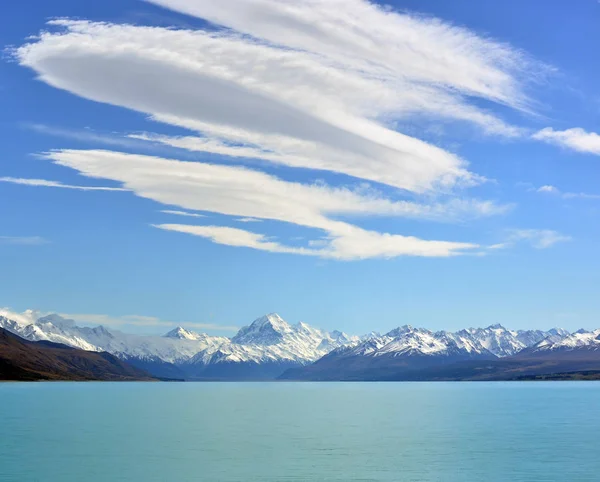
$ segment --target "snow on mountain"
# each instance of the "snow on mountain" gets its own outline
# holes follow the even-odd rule
[[[0,326],[31,341],[47,340],[90,351],[106,351],[121,358],[163,362],[181,365],[207,365],[217,363],[260,363],[284,361],[302,364],[311,362],[343,344],[357,341],[358,337],[352,337],[338,331],[330,333],[317,329],[305,323],[290,325],[275,313],[259,318],[239,331],[232,339],[193,332],[179,326],[163,336],[144,336],[125,333],[100,326],[93,328],[76,326],[74,322],[57,315],[50,315],[36,319],[34,312],[18,314],[4,310],[5,316],[0,316]]]
[[[376,338],[380,338],[382,336],[380,332],[372,331],[359,337],[360,341],[364,341]]]
[[[90,351],[106,351],[123,359],[150,364],[164,364],[184,370],[187,375],[200,377],[209,367],[241,365],[255,366],[266,365],[298,366],[309,364],[328,354],[348,356],[385,357],[437,356],[466,358],[495,356],[502,357],[513,355],[528,347],[539,349],[554,349],[581,346],[600,346],[600,331],[569,333],[561,329],[553,329],[546,332],[537,330],[508,330],[499,324],[484,328],[469,328],[455,332],[437,331],[404,325],[383,335],[373,332],[360,338],[337,331],[327,332],[303,323],[292,325],[275,313],[262,316],[240,330],[231,338],[211,336],[178,327],[161,336],[145,336],[125,333],[100,326],[94,328],[77,326],[74,322],[55,314],[41,317],[36,312],[30,311],[20,314],[0,309],[0,326],[22,337],[33,341],[46,340],[68,345]]]
[[[554,335],[550,336],[533,346],[531,350],[532,353],[545,351],[564,350],[572,350],[582,348],[586,348],[594,350],[600,350],[600,329],[592,331],[581,330],[566,336],[562,336]]]
[[[191,331],[187,330],[180,326],[179,326],[174,329],[163,335],[163,337],[183,340],[201,340],[209,336],[205,334],[201,334]]]
[[[477,343],[498,357],[503,357],[513,355],[526,348],[539,342],[548,336],[556,333],[546,332],[539,330],[509,330],[499,324],[495,324],[485,328],[470,328],[456,333],[462,336],[469,336]],[[564,329],[560,332],[566,332]]]
[[[443,331],[435,332],[422,328],[415,328],[409,325],[405,325],[379,336],[373,336],[345,350],[341,349],[345,356],[370,356],[374,357],[387,356],[395,357],[420,355],[433,356],[445,356],[458,355],[471,356],[485,354],[489,352],[469,336]]]
[[[369,356],[373,357],[384,356],[400,357],[405,356],[460,356],[464,357],[487,356],[493,355],[499,357],[510,356],[551,336],[561,339],[567,331],[559,329],[551,330],[547,332],[536,330],[527,330],[511,331],[500,325],[493,325],[486,328],[471,328],[453,332],[441,331],[435,332],[422,328],[415,328],[409,325],[405,325],[392,330],[384,335],[374,335],[360,342],[333,352],[342,354],[346,356]]]
[[[34,323],[39,318],[38,313],[33,310],[27,310],[22,313],[16,313],[5,308],[0,308],[0,319],[0,323],[9,323],[15,326],[25,326]]]
[[[553,328],[549,330],[548,331],[549,335],[556,336],[560,338],[565,337],[570,335],[570,332],[564,329],[560,328],[556,327],[558,328]]]
[[[93,328],[76,326],[74,320],[68,320],[58,315],[51,315],[39,318],[32,323],[26,323],[29,319],[17,316],[13,313],[9,317],[0,317],[0,326],[26,339],[33,341],[45,340],[64,344],[89,351],[105,351],[124,359],[136,358],[143,360],[159,360],[170,363],[177,363],[187,360],[203,349],[225,343],[229,343],[229,339],[224,337],[211,337],[207,335],[200,335],[195,339],[179,339],[156,336],[145,336],[129,334],[99,326]]]
[[[232,339],[233,343],[244,345],[260,344],[263,345],[273,345],[282,342],[286,336],[290,336],[294,334],[294,329],[276,313],[271,313],[257,319],[248,326],[242,327]]]
[[[231,343],[221,345],[215,349],[209,348],[200,352],[190,360],[189,364],[241,363],[294,362],[301,364],[312,362],[340,346],[358,341],[358,337],[349,336],[342,332],[336,331],[329,333],[302,322],[291,326],[276,313],[272,313],[257,319],[249,325],[241,328],[237,334],[231,339]]]
[[[425,329],[415,329],[409,326],[409,329],[395,335],[392,340],[373,353],[374,356],[381,356],[390,354],[394,356],[399,356],[417,354],[429,355],[436,354],[441,354],[447,350],[448,344],[441,340],[433,333]]]

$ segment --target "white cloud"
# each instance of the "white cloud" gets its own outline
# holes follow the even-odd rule
[[[559,192],[557,188],[551,185],[544,185],[537,189],[537,192],[544,193],[557,193]]]
[[[600,155],[600,135],[593,132],[588,132],[580,128],[573,128],[562,131],[556,131],[549,127],[539,131],[532,136],[534,139],[557,145],[574,150],[579,152]]]
[[[206,238],[218,244],[239,247],[246,247],[264,251],[283,253],[312,255],[316,252],[303,248],[296,248],[285,246],[270,240],[267,236],[236,228],[217,226],[200,226],[169,224],[153,225],[160,229],[185,233]]]
[[[2,316],[17,322],[22,325],[27,325],[35,322],[39,316],[37,311],[31,310],[27,310],[22,313],[17,312],[5,307],[0,309],[0,316]]]
[[[48,242],[47,240],[41,237],[37,236],[0,236],[0,244],[25,245],[36,245],[47,244]]]
[[[274,241],[263,235],[235,228],[216,226],[195,226],[170,224],[154,225],[158,228],[190,234],[206,238],[218,244],[241,247],[246,247],[269,252],[294,254],[314,256],[344,260],[351,260],[373,258],[391,258],[401,256],[447,257],[462,254],[479,247],[475,244],[438,241],[429,241],[410,236],[395,235],[364,230],[355,226],[338,222],[336,227],[331,229],[328,236],[324,239],[309,241],[310,248],[302,248],[286,246]]]
[[[408,255],[431,256],[449,256],[475,248],[476,244],[468,243],[421,240],[413,237],[371,232],[332,217],[377,215],[417,217],[439,216],[444,209],[442,205],[432,206],[405,201],[391,201],[368,190],[356,191],[345,188],[333,188],[320,184],[307,185],[285,181],[261,172],[239,167],[172,160],[156,157],[95,150],[61,150],[46,155],[57,164],[75,169],[85,176],[108,179],[123,183],[125,187],[137,195],[165,204],[192,210],[214,212],[231,216],[256,218],[287,222],[324,231],[329,239],[330,248],[318,254],[347,259],[367,257]],[[159,226],[165,229],[178,230],[200,235],[224,244],[232,244],[236,235],[249,247],[289,252],[288,248],[268,240],[261,235],[231,228],[212,226],[193,227],[172,224]],[[493,208],[484,203],[484,210]],[[450,210],[455,209],[454,204],[450,204]]]
[[[175,210],[161,210],[162,213],[189,217],[198,217],[196,218],[206,217],[205,215],[197,213],[192,213],[183,211]]]
[[[474,96],[524,110],[528,102],[522,91],[521,79],[535,70],[518,51],[439,21],[385,11],[365,1],[352,0],[336,6],[336,2],[295,2],[293,9],[284,7],[279,2],[246,0],[221,7],[214,2],[160,2],[255,35],[261,42],[228,30],[216,33],[80,21],[56,20],[49,23],[66,31],[42,34],[39,39],[16,50],[18,62],[35,70],[46,83],[96,101],[118,105],[149,114],[153,119],[197,131],[198,135],[179,137],[138,134],[137,139],[147,139],[185,148],[236,157],[252,157],[289,166],[332,171],[417,192],[449,188],[477,183],[482,179],[468,171],[466,162],[456,155],[386,127],[391,120],[418,115],[471,121],[490,130],[513,136],[516,130],[470,102]]]
[[[505,242],[492,245],[487,248],[492,250],[509,248],[520,242],[526,242],[536,249],[546,249],[558,243],[570,241],[573,239],[554,230],[532,229],[510,229]]]
[[[86,176],[109,179],[124,183],[125,188],[163,203],[179,206],[198,211],[213,211],[234,216],[269,219],[320,227],[314,220],[315,213],[362,216],[379,215],[408,217],[420,219],[441,220],[494,215],[506,212],[511,206],[495,204],[491,201],[481,201],[473,199],[453,199],[446,203],[421,204],[409,201],[393,201],[384,197],[377,191],[363,186],[353,189],[343,187],[334,188],[318,183],[310,185],[284,181],[262,172],[243,167],[173,160],[159,157],[102,150],[58,150],[45,155],[58,164],[76,169]]]
[[[67,185],[60,182],[40,179],[30,179],[7,177],[0,177],[0,182],[10,183],[29,186],[47,187],[51,187],[67,189],[87,191],[127,191],[127,189],[112,187],[88,186]]]
[[[330,63],[392,82],[413,82],[431,88],[434,93],[439,89],[448,89],[520,108],[528,103],[515,76],[527,71],[540,73],[541,66],[534,64],[521,53],[506,45],[483,38],[466,29],[454,26],[437,19],[403,13],[362,0],[298,0],[291,4],[275,0],[229,0],[225,2],[215,2],[211,0],[149,0],[153,3],[216,23],[277,45],[321,56]],[[422,101],[418,87],[411,84],[413,100]],[[453,107],[466,107],[459,99],[453,98]],[[432,98],[431,103],[436,104],[437,98]]]
[[[273,0],[155,0],[157,4],[227,27],[216,31],[174,29],[60,19],[49,22],[50,30],[13,51],[18,63],[34,70],[43,82],[82,97],[147,114],[152,120],[189,130],[185,136],[144,132],[128,135],[130,141],[149,141],[176,148],[225,156],[220,162],[238,163],[249,158],[290,167],[333,172],[399,189],[388,197],[368,186],[335,188],[320,184],[290,182],[247,168],[103,151],[59,150],[46,156],[89,177],[115,180],[139,196],[182,209],[220,213],[242,221],[264,219],[287,222],[319,231],[304,247],[293,247],[260,233],[224,226],[191,226],[179,224],[158,224],[159,228],[201,236],[217,243],[271,251],[344,259],[402,256],[450,256],[477,251],[476,243],[427,240],[405,235],[369,231],[349,222],[348,217],[391,216],[440,221],[469,219],[508,212],[510,206],[458,196],[457,189],[485,181],[468,170],[468,163],[458,155],[396,130],[398,125],[410,125],[413,120],[472,123],[488,133],[514,137],[524,133],[481,107],[487,101],[525,112],[531,109],[524,87],[549,71],[516,49],[436,19],[395,12],[363,0],[298,0],[292,3]],[[200,217],[190,212],[169,210],[165,213]],[[409,194],[424,203],[396,199]]]

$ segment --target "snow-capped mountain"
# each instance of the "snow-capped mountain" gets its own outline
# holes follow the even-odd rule
[[[211,379],[276,378],[288,369],[311,365],[321,370],[331,364],[338,372],[351,365],[358,373],[376,366],[378,370],[390,370],[394,367],[408,367],[473,360],[489,360],[509,358],[516,354],[587,347],[600,350],[600,330],[589,332],[581,331],[571,334],[562,329],[542,330],[509,330],[500,325],[493,325],[486,328],[469,328],[455,332],[441,331],[437,332],[405,325],[384,334],[373,332],[361,337],[351,336],[339,331],[326,332],[304,323],[292,325],[275,313],[262,316],[240,330],[231,338],[212,336],[178,327],[161,336],[145,336],[125,333],[99,326],[93,328],[77,326],[73,321],[54,314],[41,317],[31,310],[20,314],[0,309],[0,326],[26,339],[33,341],[47,340],[90,351],[105,351],[159,376],[173,378]]]
[[[555,329],[547,331],[535,330],[517,330],[519,331],[508,330],[498,323],[485,328],[471,328],[457,332],[457,335],[462,337],[471,338],[473,342],[486,349],[495,355],[499,357],[511,356],[528,347],[537,343],[551,335],[558,335],[563,336],[567,334],[566,330],[559,329]]]
[[[433,332],[424,328],[415,328],[409,325],[404,325],[389,332],[384,335],[376,335],[337,351],[348,356],[391,356],[395,357],[406,356],[462,356],[467,357],[492,355],[496,357],[510,356],[551,336],[561,338],[569,333],[564,330],[556,329],[547,331],[535,330],[525,330],[511,331],[500,325],[493,325],[486,328],[471,328],[453,332],[441,331]]]
[[[388,356],[396,357],[422,355],[442,355],[446,356],[464,354],[468,356],[488,352],[469,337],[442,331],[436,333],[423,328],[415,328],[409,325],[405,325],[391,331],[384,335],[373,336],[343,351],[346,356],[371,356],[375,357]]]
[[[198,377],[215,376],[222,377],[231,372],[239,373],[243,370],[250,376],[259,372],[281,373],[287,368],[304,365],[314,361],[336,348],[345,344],[358,342],[358,338],[349,336],[339,331],[329,333],[315,328],[305,323],[290,325],[277,314],[273,313],[257,319],[250,325],[242,328],[228,343],[201,351],[186,363],[184,368],[189,375]]]
[[[27,318],[9,315],[10,319],[6,314],[0,317],[0,326],[30,341],[39,341],[44,340],[67,345],[89,351],[105,351],[124,359],[136,358],[143,360],[159,360],[169,363],[183,362],[208,347],[228,343],[230,339],[223,337],[199,336],[195,339],[179,339],[170,337],[154,336],[145,336],[125,333],[99,326],[93,328],[76,326],[75,322],[54,314],[38,318],[32,317]]]
[[[202,340],[207,339],[208,335],[187,330],[184,327],[179,326],[174,329],[166,333],[163,337],[184,340]]]
[[[45,340],[91,351],[106,351],[159,377],[191,379],[272,379],[280,377],[295,379],[328,380],[455,379],[509,379],[525,375],[600,369],[600,330],[590,331],[580,330],[572,334],[559,328],[548,330],[509,330],[500,325],[464,329],[454,332],[429,330],[405,325],[383,334],[372,332],[361,337],[351,336],[339,331],[326,332],[304,323],[292,325],[275,313],[262,316],[240,330],[231,338],[212,336],[178,327],[161,336],[145,336],[125,333],[104,327],[80,327],[73,321],[55,314],[42,316],[31,310],[18,314],[0,308],[0,327],[31,341]]]
[[[283,377],[293,379],[328,380],[380,380],[416,376],[426,370],[438,371],[442,367],[458,363],[494,361],[510,357],[547,338],[562,339],[566,332],[557,329],[546,332],[533,330],[510,331],[500,325],[493,325],[486,328],[471,328],[453,332],[441,331],[433,332],[424,328],[415,328],[409,325],[404,325],[385,334],[349,344],[332,351],[312,365],[287,372]]]
[[[570,351],[582,349],[587,350],[600,350],[600,329],[592,331],[580,330],[576,332],[562,336],[557,334],[550,336],[536,344],[532,346],[528,352],[532,354],[535,353],[555,351]]]
[[[144,336],[125,333],[100,326],[93,328],[76,326],[74,322],[55,314],[37,318],[34,312],[19,314],[0,310],[0,326],[26,339],[33,341],[45,340],[64,344],[89,351],[106,351],[160,376],[192,378],[214,376],[227,378],[232,370],[237,378],[262,378],[265,370],[273,378],[288,368],[312,362],[334,349],[344,344],[358,342],[358,337],[351,337],[339,331],[329,333],[315,328],[305,323],[290,325],[277,314],[270,314],[257,319],[250,325],[242,328],[232,339],[197,333],[178,327],[161,336]]]

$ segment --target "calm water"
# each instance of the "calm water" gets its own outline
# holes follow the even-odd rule
[[[524,382],[516,383],[44,383],[0,383],[0,481],[110,482],[115,481],[151,482],[158,481],[450,481],[600,481],[600,383],[591,382]]]

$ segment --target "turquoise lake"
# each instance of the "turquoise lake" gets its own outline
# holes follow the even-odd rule
[[[600,382],[391,383],[64,383],[0,383],[0,481],[46,482],[269,481],[600,481]]]

